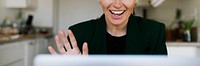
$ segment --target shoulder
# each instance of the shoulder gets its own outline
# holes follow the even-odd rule
[[[94,19],[92,20],[81,22],[77,24],[73,25],[68,28],[70,31],[71,29],[73,33],[78,43],[78,44],[82,44],[84,42],[89,40],[92,36],[96,28],[96,25],[98,21],[98,19]],[[81,45],[80,46],[81,48]]]
[[[90,20],[78,23],[69,27],[70,30],[80,30],[78,31],[83,30],[90,30],[95,27],[95,26],[97,19],[92,19],[94,20]]]
[[[97,22],[98,22],[98,19],[93,19],[91,20],[90,20],[78,23],[69,27],[68,29],[72,30],[75,35],[91,35],[89,34],[93,33],[94,29],[95,30]]]
[[[165,30],[165,25],[162,23],[154,20],[146,19],[141,17],[135,16],[135,18],[139,28],[142,30],[144,30],[148,32],[156,31],[156,32],[160,30]]]
[[[76,38],[81,37],[85,35],[91,35],[94,31],[96,27],[96,25],[98,21],[98,19],[94,19],[90,20],[78,23],[69,27],[68,29],[72,30],[73,34],[74,32],[75,38],[76,36],[78,37]]]

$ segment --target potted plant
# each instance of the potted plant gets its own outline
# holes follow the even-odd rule
[[[191,19],[185,22],[184,25],[184,39],[183,37],[184,41],[189,42],[191,42],[191,35],[190,31],[195,20],[194,18],[192,19]]]

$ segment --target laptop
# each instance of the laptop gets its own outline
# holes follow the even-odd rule
[[[198,57],[171,57],[155,55],[151,56],[147,55],[90,55],[86,56],[82,55],[39,55],[35,57],[34,62],[34,66],[200,66],[200,58]]]

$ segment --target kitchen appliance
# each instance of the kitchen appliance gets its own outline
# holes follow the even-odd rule
[[[35,30],[33,24],[32,26],[33,18],[34,18],[33,15],[29,15],[26,21],[27,22],[22,22],[20,28],[19,27],[20,31],[20,34],[31,34],[35,33]]]

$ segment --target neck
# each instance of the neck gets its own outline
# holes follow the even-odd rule
[[[126,31],[127,27],[128,19],[127,21],[122,23],[123,24],[118,25],[114,25],[110,23],[112,22],[107,22],[106,20],[107,26],[107,32],[113,36],[120,37],[126,35],[126,33],[127,29]]]

